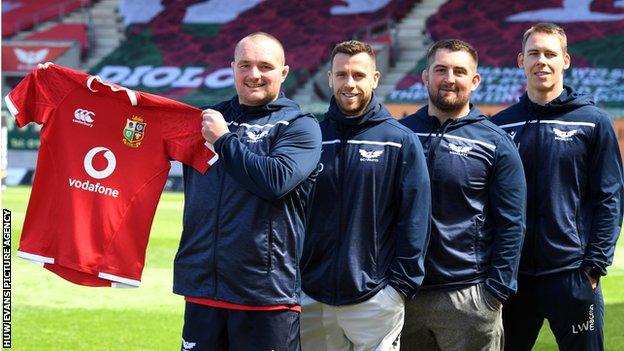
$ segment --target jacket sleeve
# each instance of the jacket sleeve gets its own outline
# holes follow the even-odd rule
[[[396,247],[395,256],[390,268],[390,277],[389,284],[404,295],[408,299],[413,299],[424,278],[424,263],[426,251],[429,242],[431,207],[431,196],[429,175],[421,143],[415,133],[411,133],[404,140],[398,162],[398,185],[395,190],[399,208],[395,230],[396,238]]]
[[[228,133],[219,138],[214,145],[226,172],[247,190],[256,195],[268,201],[276,200],[287,194],[308,177],[316,168],[320,159],[321,145],[321,133],[317,120],[312,116],[304,116],[296,119],[279,132],[267,155],[259,155],[249,150],[246,145],[242,143],[234,133]]]
[[[495,228],[492,245],[491,266],[486,273],[485,288],[502,303],[517,291],[517,278],[521,252],[526,226],[526,197],[527,190],[525,177],[521,160],[516,148],[508,136],[504,135],[498,143],[489,186],[489,204],[490,210],[488,215],[492,216]]]
[[[593,144],[589,164],[589,203],[593,212],[589,237],[583,265],[587,269],[591,269],[599,275],[606,275],[608,266],[612,263],[616,242],[620,233],[623,211],[623,186],[622,163],[618,143],[609,117],[606,116],[595,125]]]

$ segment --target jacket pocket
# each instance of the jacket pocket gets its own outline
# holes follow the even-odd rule
[[[380,242],[378,232],[375,228],[374,233],[374,256],[372,260],[372,271],[373,279],[377,280],[382,274],[379,274],[378,269],[377,263],[379,260],[380,250],[379,252]]]
[[[576,236],[582,251],[585,252],[585,246],[583,238],[581,236],[582,230],[581,232],[582,227],[582,223],[580,223],[580,213],[579,206],[577,206],[575,210],[575,216],[574,220],[576,232]]]
[[[580,303],[588,305],[595,303],[596,299],[596,289],[593,288],[589,279],[589,278],[582,267],[575,270],[572,270],[570,276],[573,281],[570,285],[572,286],[571,293],[574,298]]]
[[[483,221],[480,216],[476,216],[474,220],[474,226],[473,224],[474,231],[473,236],[474,234],[474,243],[473,241],[474,249],[474,260],[476,267],[477,271],[480,271],[481,267],[481,261],[480,257],[481,253],[480,250],[482,238],[482,232],[481,234]]]
[[[500,310],[502,306],[501,302],[485,288],[485,284],[481,283],[477,285],[477,286],[484,305],[491,310],[496,312]]]
[[[270,218],[268,222],[267,239],[267,263],[266,265],[267,269],[267,273],[271,272],[273,268],[273,246],[274,238],[273,227],[273,223],[271,219]]]

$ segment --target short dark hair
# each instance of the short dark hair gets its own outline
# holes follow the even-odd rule
[[[349,40],[351,41],[346,41],[336,44],[332,51],[331,56],[331,60],[332,64],[335,56],[340,53],[352,56],[356,55],[360,53],[367,53],[375,62],[375,55],[370,45],[366,43],[355,40]]]
[[[564,30],[559,26],[555,24],[551,23],[538,23],[525,31],[523,35],[522,44],[522,51],[524,54],[526,43],[531,35],[535,33],[542,33],[557,36],[561,44],[562,50],[564,54],[567,53],[567,37]]]
[[[427,69],[433,61],[438,50],[443,49],[449,50],[450,52],[465,51],[471,55],[476,65],[478,65],[478,55],[477,51],[473,46],[466,42],[458,39],[446,39],[435,42],[431,45],[427,52]]]

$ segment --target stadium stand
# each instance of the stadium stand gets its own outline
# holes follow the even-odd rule
[[[4,39],[12,36],[21,31],[29,29],[45,21],[57,18],[61,18],[73,11],[90,6],[90,0],[48,0],[44,1],[34,0],[21,0],[19,1],[4,1],[2,5],[2,38]]]
[[[566,82],[595,94],[597,102],[618,117],[624,117],[624,66],[621,59],[624,53],[624,1],[569,1],[519,2],[507,0],[486,3],[467,0],[315,0],[294,2],[286,0],[179,0],[175,1],[153,0],[11,0],[3,2],[3,37],[5,44],[17,39],[33,42],[67,40],[80,42],[82,57],[75,67],[128,87],[163,95],[199,107],[228,97],[234,93],[230,64],[234,42],[252,31],[264,31],[274,34],[284,43],[291,72],[284,86],[288,95],[293,97],[305,110],[319,114],[325,111],[330,94],[326,76],[329,52],[336,42],[356,37],[371,42],[379,55],[378,62],[383,74],[377,92],[397,118],[412,113],[426,101],[426,91],[420,78],[427,46],[434,40],[451,37],[467,40],[479,50],[483,82],[473,97],[480,108],[492,113],[513,102],[524,89],[522,72],[517,68],[515,60],[522,31],[537,21],[552,20],[567,28],[573,61]],[[36,150],[38,129],[29,126],[24,132],[9,128],[9,149]],[[20,79],[3,73],[3,96]],[[34,60],[43,49],[36,47],[27,51],[29,60]],[[3,47],[3,71],[9,61]],[[624,139],[624,126],[618,127],[618,132]]]
[[[521,49],[522,32],[531,25],[541,21],[550,21],[563,25],[568,36],[568,45],[572,58],[572,67],[567,72],[566,82],[582,91],[593,93],[596,101],[600,106],[610,110],[616,117],[624,117],[624,66],[621,58],[624,53],[624,5],[606,1],[594,1],[591,7],[588,1],[565,1],[525,2],[503,1],[483,3],[466,0],[451,0],[442,5],[436,13],[427,19],[426,25],[427,35],[433,40],[448,38],[457,38],[471,42],[479,52],[480,70],[483,79],[479,88],[473,95],[473,100],[484,110],[493,113],[514,102],[524,91],[524,73],[517,67],[516,56]],[[423,59],[413,64],[411,70],[401,78],[385,99],[397,116],[415,111],[418,106],[426,101],[427,93],[420,76],[425,63]]]
[[[62,23],[41,32],[34,33],[24,38],[27,40],[65,40],[76,41],[80,43],[81,51],[81,55],[83,58],[87,56],[89,48],[88,28],[86,24],[78,23]]]
[[[151,10],[123,0],[120,4],[120,14],[128,26],[126,31],[127,39],[109,56],[90,71],[106,79],[129,87],[156,93],[198,106],[226,98],[233,93],[232,77],[229,65],[232,58],[232,46],[246,34],[256,31],[270,32],[283,42],[291,72],[285,86],[287,93],[291,94],[311,77],[326,61],[332,46],[337,42],[352,38],[357,32],[373,23],[399,20],[416,4],[417,0],[380,0],[374,1],[352,0],[341,3],[328,0],[294,2],[286,0],[262,1],[230,1],[220,0],[206,1],[183,0],[172,2],[152,1]]]
[[[51,0],[47,1],[17,0],[2,2],[2,64],[2,92],[3,96],[40,62],[53,61],[70,67],[81,68],[81,59],[85,59],[90,52],[91,43],[89,11],[95,2],[86,0]],[[2,138],[6,143],[8,159],[6,172],[2,172],[3,180],[9,185],[31,183],[39,142],[39,131],[41,127],[34,124],[18,129],[3,104],[3,130],[6,130],[6,138]]]

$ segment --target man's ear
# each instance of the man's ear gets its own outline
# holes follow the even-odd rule
[[[475,74],[472,79],[472,84],[471,91],[475,91],[479,85],[481,80],[481,77],[479,73],[475,73]]]
[[[564,70],[568,69],[570,67],[571,63],[571,58],[569,54],[569,53],[566,52],[564,55]]]
[[[380,76],[381,76],[379,71],[375,71],[375,73],[373,75],[373,84],[372,88],[375,89],[377,88],[379,82]]]
[[[282,82],[284,82],[289,72],[289,67],[288,65],[284,65],[283,69],[282,70]]]
[[[517,56],[517,63],[518,67],[524,69],[524,62],[523,64],[524,55],[521,51]]]

